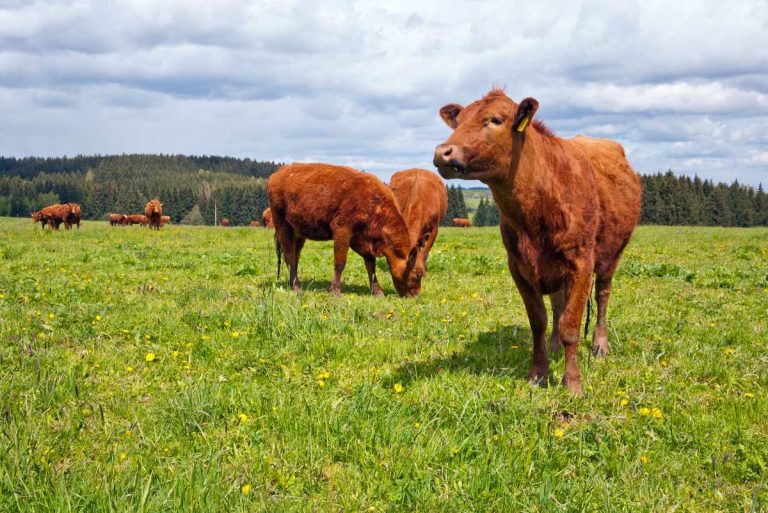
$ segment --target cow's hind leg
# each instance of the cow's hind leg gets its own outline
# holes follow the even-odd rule
[[[375,296],[384,296],[383,292],[377,280],[375,265],[375,257],[371,256],[363,256],[364,261],[368,276],[372,294]]]
[[[514,262],[510,259],[509,267],[514,281],[523,300],[528,317],[533,339],[533,350],[531,367],[527,377],[529,381],[546,386],[549,368],[548,358],[545,340],[547,324],[547,314],[543,296],[530,285],[517,271]]]
[[[552,331],[550,339],[550,353],[557,354],[562,347],[562,343],[560,339],[559,328],[559,320],[565,306],[565,290],[561,288],[561,290],[549,295],[552,308]]]
[[[596,280],[595,295],[597,306],[597,319],[593,335],[592,349],[593,355],[599,358],[605,356],[609,350],[609,341],[608,341],[606,320],[607,308],[612,289],[612,275],[608,276],[598,276]]]
[[[289,271],[289,285],[295,291],[301,291],[301,285],[297,274],[298,262],[297,239],[292,228],[288,225],[284,225],[280,229],[276,231],[277,236],[283,256]]]

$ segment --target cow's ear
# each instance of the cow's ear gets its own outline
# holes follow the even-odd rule
[[[530,123],[538,108],[538,101],[529,97],[522,101],[519,106],[513,124],[513,130],[517,132],[523,132]]]
[[[439,112],[440,116],[443,120],[450,128],[454,129],[458,126],[457,119],[458,115],[463,109],[462,105],[456,104],[449,104],[442,107]]]

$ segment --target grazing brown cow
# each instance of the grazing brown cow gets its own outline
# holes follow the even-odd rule
[[[471,227],[471,223],[469,219],[467,218],[453,218],[452,221],[452,225],[455,227]]]
[[[300,253],[306,240],[334,240],[334,275],[331,291],[341,294],[340,277],[346,263],[349,247],[363,257],[373,295],[383,295],[375,273],[375,258],[383,256],[387,259],[395,288],[401,296],[415,296],[420,292],[423,264],[419,254],[419,247],[411,243],[408,229],[391,190],[375,177],[350,168],[325,164],[292,164],[281,168],[269,178],[267,189],[278,245],[278,274],[280,250],[284,254],[289,270],[289,282],[295,291],[301,290],[297,272]]]
[[[229,226],[229,222],[228,218],[222,218],[221,222],[221,226],[225,227]]]
[[[151,230],[153,228],[157,230],[162,226],[161,220],[162,218],[162,210],[163,204],[158,199],[154,199],[149,201],[146,205],[144,214]]]
[[[138,224],[145,225],[147,224],[147,218],[142,214],[131,214],[126,216],[125,220],[125,224],[130,225]]]
[[[37,220],[44,224],[48,224],[51,228],[58,230],[61,224],[64,223],[66,229],[70,229],[69,218],[72,212],[71,206],[68,204],[58,204],[58,203],[46,207],[37,212],[38,219]]]
[[[257,220],[252,220],[249,225],[251,227],[261,227],[261,223]]]
[[[108,213],[109,222],[111,226],[114,226],[126,224],[124,220],[127,216],[123,214],[114,213],[110,213],[109,215]]]
[[[581,321],[592,283],[593,274],[597,275],[595,291],[598,313],[592,347],[594,355],[603,356],[608,350],[606,312],[612,281],[621,253],[629,241],[640,214],[641,186],[620,145],[612,141],[578,136],[571,139],[559,139],[539,121],[532,121],[539,102],[529,97],[518,105],[501,91],[495,90],[465,108],[454,103],[440,109],[440,116],[455,132],[435,149],[434,162],[443,177],[481,180],[489,186],[501,214],[501,234],[508,256],[509,269],[525,304],[533,336],[533,357],[528,379],[545,383],[549,368],[545,338],[547,318],[543,295],[549,293],[553,311],[552,349],[557,350],[562,342],[565,349],[565,369],[562,382],[572,393],[581,393],[582,389],[577,357]]]
[[[410,169],[394,173],[390,180],[389,186],[393,193],[411,234],[412,245],[423,244],[422,255],[423,263],[426,272],[426,261],[437,236],[440,223],[445,215],[447,208],[447,191],[443,182],[434,172],[421,169]]]
[[[70,211],[67,217],[67,229],[73,225],[77,225],[78,231],[80,227],[81,215],[81,206],[76,203],[69,203],[67,204],[70,208]]]
[[[45,227],[50,223],[50,216],[46,215],[41,209],[40,211],[36,211],[32,213],[33,225],[40,221],[43,231]]]
[[[170,224],[171,222],[171,220],[170,216],[164,215],[161,218],[161,226],[163,226],[166,224]]]
[[[275,227],[273,222],[271,210],[272,209],[268,208],[263,211],[262,218],[262,223],[265,228],[273,228]]]

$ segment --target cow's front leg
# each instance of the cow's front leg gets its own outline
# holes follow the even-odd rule
[[[341,275],[345,267],[351,238],[351,234],[341,230],[337,230],[333,235],[334,245],[334,275],[330,290],[337,295],[341,295]]]
[[[518,271],[514,259],[509,259],[508,265],[514,281],[523,300],[531,329],[533,340],[533,350],[531,367],[528,374],[528,380],[541,385],[546,385],[549,367],[545,338],[547,325],[547,313],[542,294],[533,287]]]
[[[371,291],[374,296],[384,296],[383,292],[377,280],[375,263],[375,257],[371,256],[363,256],[364,261],[369,280]]]
[[[582,318],[591,286],[593,266],[590,261],[589,265],[580,266],[579,272],[566,282],[566,301],[564,310],[560,317],[559,328],[559,336],[564,348],[565,356],[565,368],[562,383],[574,394],[582,394],[582,388],[577,356]]]

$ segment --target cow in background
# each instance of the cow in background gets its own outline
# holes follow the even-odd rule
[[[452,218],[452,223],[454,227],[471,227],[471,223],[469,219],[467,218]]]
[[[128,217],[125,214],[111,213],[108,216],[110,225],[112,226],[123,225],[128,224],[123,221]]]
[[[125,224],[130,225],[138,224],[145,225],[147,224],[146,217],[142,214],[130,214],[125,217]]]
[[[273,222],[272,213],[270,208],[266,208],[263,212],[262,217],[262,225],[266,228],[273,228],[275,227]]]
[[[375,257],[386,256],[395,288],[402,297],[419,295],[423,273],[423,264],[419,247],[411,242],[410,234],[391,190],[374,176],[346,167],[323,164],[292,164],[281,168],[269,177],[267,189],[278,246],[278,274],[280,261],[279,255],[282,250],[289,269],[289,284],[297,291],[301,290],[297,272],[300,253],[306,240],[334,240],[334,274],[331,289],[336,295],[341,293],[341,274],[345,266],[349,248],[363,257],[373,295],[383,295],[375,274]]]
[[[421,169],[410,169],[394,173],[390,180],[389,186],[393,193],[410,232],[412,245],[423,245],[422,256],[425,268],[428,256],[437,236],[439,226],[446,213],[448,200],[447,191],[443,182],[438,175],[433,172]]]
[[[249,225],[251,227],[261,227],[261,223],[257,220],[252,220]]]
[[[579,136],[568,139],[559,138],[534,117],[539,102],[531,97],[516,103],[500,90],[494,90],[466,107],[450,103],[440,109],[440,116],[453,131],[452,135],[435,149],[433,162],[443,177],[482,181],[489,186],[501,215],[501,235],[508,257],[508,267],[525,305],[533,337],[533,355],[528,380],[545,384],[550,372],[546,344],[547,313],[543,297],[549,294],[553,312],[552,350],[565,349],[565,369],[562,382],[572,393],[582,394],[582,386],[577,357],[581,323],[594,275],[598,317],[591,349],[596,356],[603,356],[609,349],[606,326],[606,313],[614,272],[640,216],[642,190],[639,179],[627,160],[623,148],[614,141]]]
[[[46,215],[41,209],[40,211],[36,211],[32,213],[33,225],[40,221],[43,231],[45,226],[50,224],[50,216]],[[54,228],[51,224],[51,228]]]
[[[65,228],[70,229],[69,219],[72,211],[69,204],[57,204],[59,203],[45,207],[37,212],[37,221],[48,225],[53,229],[59,230],[60,225],[64,222]],[[32,220],[36,220],[34,216]]]
[[[229,225],[229,220],[227,218],[223,218],[221,221],[221,226],[226,227],[230,226]]]
[[[162,211],[163,203],[158,199],[153,199],[146,203],[144,214],[146,218],[149,225],[150,229],[155,228],[153,229],[159,230],[162,225],[161,218],[162,220]]]
[[[165,225],[166,224],[170,224],[171,222],[171,217],[166,215],[163,215],[161,218],[161,226]]]
[[[69,203],[67,204],[70,208],[69,214],[67,215],[67,219],[66,228],[69,229],[73,225],[77,225],[78,230],[80,229],[81,213],[81,208],[80,204],[74,203]]]

